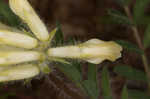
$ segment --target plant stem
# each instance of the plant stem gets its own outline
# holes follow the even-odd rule
[[[143,47],[142,41],[140,37],[139,32],[136,26],[134,25],[132,25],[131,28],[132,30],[137,43],[140,49],[144,50],[144,45]],[[142,59],[145,71],[147,75],[148,81],[148,85],[150,91],[150,74],[148,61],[146,55],[145,51],[143,55],[142,54]],[[124,6],[124,9],[130,21],[133,23],[133,18],[131,14],[130,9],[129,10],[128,6]]]

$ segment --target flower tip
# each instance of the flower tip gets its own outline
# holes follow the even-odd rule
[[[121,57],[121,51],[123,50],[121,46],[113,41],[110,41],[106,42],[108,41],[104,41],[97,39],[93,39],[89,40],[84,43],[83,42],[84,50],[84,55],[88,55],[88,57],[85,57],[84,61],[85,59],[86,61],[94,64],[98,64],[104,61],[104,60],[108,60],[112,61],[112,62]]]
[[[98,64],[105,60],[115,61],[117,59],[121,57],[121,55],[122,47],[118,44],[112,41],[104,41],[97,39],[93,39],[89,40],[81,44],[72,46],[67,46],[61,47],[51,48],[48,50],[48,54],[50,57],[65,58],[74,58],[84,60],[91,63],[96,64]]]
[[[26,23],[37,38],[42,41],[47,41],[49,37],[49,34],[47,29],[44,23],[43,22],[36,13],[28,1],[29,0],[9,0],[9,4],[12,11],[24,21],[24,23]]]

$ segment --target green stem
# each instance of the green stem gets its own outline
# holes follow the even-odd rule
[[[145,51],[143,55],[142,54],[142,59],[145,71],[147,75],[148,87],[150,92],[150,74],[148,61],[146,55]],[[132,25],[131,28],[132,30],[137,43],[140,49],[144,50],[144,49],[141,38],[140,37],[139,32],[136,26],[134,25]],[[125,6],[124,9],[130,21],[133,23],[133,18],[129,9],[128,6]]]

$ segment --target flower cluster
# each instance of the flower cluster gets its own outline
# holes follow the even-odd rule
[[[70,58],[83,60],[91,63],[98,64],[107,59],[107,60],[114,61],[118,58],[121,57],[121,53],[122,47],[114,42],[110,41],[106,42],[101,40],[96,39],[92,39],[80,44],[76,45],[65,46],[53,48],[49,48],[49,45],[55,34],[57,30],[57,28],[55,29],[49,34],[47,29],[44,23],[42,22],[29,3],[28,0],[9,0],[9,3],[10,7],[14,13],[22,19],[22,21],[28,25],[32,32],[35,36],[34,38],[30,36],[25,34],[24,32],[7,26],[1,23],[0,24],[0,77],[0,82],[6,81],[17,80],[33,77],[39,74],[44,68],[49,67],[43,63],[47,60],[59,59],[66,58]]]

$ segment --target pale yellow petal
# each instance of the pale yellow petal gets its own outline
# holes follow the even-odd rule
[[[67,58],[74,58],[84,60],[91,63],[98,64],[105,60],[115,61],[117,59],[121,57],[121,55],[122,47],[116,43],[112,41],[104,41],[96,39],[92,39],[90,40],[89,40],[81,44],[72,46],[67,46],[61,47],[51,48],[48,50],[48,54],[50,57]]]
[[[107,60],[114,61],[119,58],[121,57],[121,55],[122,47],[116,43],[112,41],[104,42],[103,43],[98,41],[100,43],[95,43],[94,41],[93,45],[90,41],[89,45],[87,42],[82,44],[81,51],[82,49],[82,56],[81,56],[84,60],[87,59],[87,61],[93,63],[95,62],[95,64],[101,63],[103,60]]]
[[[104,41],[97,39],[92,39],[87,41],[83,44],[95,44],[106,43]]]
[[[38,41],[35,39],[29,36],[22,34],[14,32],[12,32],[4,30],[0,30],[0,44],[4,44],[18,47],[29,49],[34,48],[38,45]]]
[[[46,27],[43,22],[42,22],[38,16],[35,12],[34,10],[29,3],[28,0],[9,0],[9,3],[10,7],[16,15],[17,15],[29,26],[31,30],[36,36],[39,40],[43,41],[47,41],[49,37],[48,31]]]
[[[41,57],[41,53],[34,51],[0,51],[0,65],[3,65],[16,64],[24,62],[27,62],[39,60]]]
[[[94,58],[96,59],[92,58],[90,59],[89,59],[84,60],[90,63],[97,64],[101,63],[104,59],[100,58]]]
[[[10,81],[15,80],[19,80],[33,77],[39,74],[40,70],[39,69],[36,65],[30,64],[26,64],[28,65],[24,65],[12,66],[6,66],[0,67],[0,82]]]
[[[64,58],[62,57],[67,58],[76,58],[80,57],[80,48],[75,46],[63,46],[65,47],[60,47],[52,48],[48,49],[48,55],[52,57],[61,57]]]

